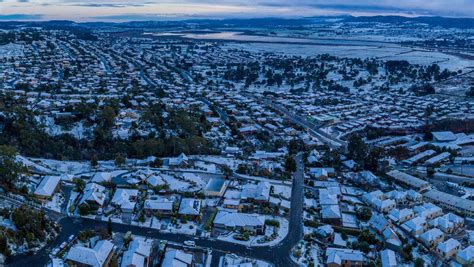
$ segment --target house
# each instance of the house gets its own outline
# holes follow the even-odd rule
[[[112,205],[118,208],[120,208],[122,212],[130,213],[134,210],[136,203],[139,191],[137,189],[117,188],[111,202]]]
[[[188,160],[189,160],[187,156],[183,153],[181,153],[178,157],[172,158],[171,157],[168,161],[168,165],[173,167],[186,166],[188,164]]]
[[[319,227],[315,230],[315,234],[321,239],[323,239],[323,241],[328,242],[332,241],[334,237],[334,229],[329,225],[324,225]]]
[[[457,229],[461,229],[463,227],[464,223],[464,219],[452,213],[449,213],[437,218],[436,218],[429,222],[429,226],[436,227],[440,229],[445,233],[452,233],[456,231]]]
[[[189,198],[182,198],[180,204],[178,214],[181,215],[185,215],[193,219],[194,220],[198,219],[200,217],[201,207],[201,200],[197,199]]]
[[[388,217],[391,220],[395,223],[401,224],[407,221],[412,219],[415,215],[412,209],[405,208],[400,210],[398,209],[394,209],[389,212]]]
[[[413,202],[418,203],[422,201],[422,195],[416,191],[411,189],[405,192],[407,192],[407,198],[408,200]]]
[[[37,187],[34,192],[35,196],[40,199],[43,200],[51,199],[54,194],[59,190],[60,184],[60,180],[61,180],[59,176],[45,176],[41,181]]]
[[[326,169],[324,168],[310,168],[309,170],[309,174],[314,178],[320,180],[327,180],[328,176],[328,173]]]
[[[398,251],[402,248],[402,243],[400,239],[394,230],[390,227],[386,227],[382,234],[383,237],[386,244],[386,247],[393,250]]]
[[[461,249],[461,244],[456,240],[452,238],[451,238],[446,241],[438,244],[436,248],[437,253],[447,260],[455,256],[457,252]]]
[[[149,240],[140,238],[141,239],[133,239],[128,246],[128,248],[123,254],[121,263],[121,267],[145,267],[152,266],[152,259],[153,240]]]
[[[386,175],[406,185],[419,191],[425,190],[429,188],[430,184],[426,181],[397,170],[393,170],[389,172]]]
[[[448,209],[458,211],[463,213],[469,216],[474,216],[474,201],[472,200],[466,199],[453,195],[433,189],[423,193],[423,197],[435,203]]]
[[[426,221],[425,217],[422,217],[418,216],[406,222],[402,225],[402,227],[413,235],[418,235],[422,233],[426,230],[428,225]]]
[[[98,267],[109,266],[110,259],[111,259],[114,253],[114,247],[113,243],[107,240],[99,240],[92,249],[90,248],[78,245],[75,246],[70,249],[66,256],[66,263],[70,266],[89,266]]]
[[[270,195],[270,191],[271,185],[267,182],[260,182],[257,184],[245,184],[243,187],[241,195],[241,200],[246,201],[254,201],[258,203],[261,203],[268,202]]]
[[[393,199],[396,201],[397,205],[405,205],[407,202],[407,193],[403,191],[394,190],[384,194],[389,198]]]
[[[144,207],[143,207],[145,211],[148,216],[154,215],[160,217],[164,217],[171,216],[173,213],[174,201],[169,199],[163,198],[159,196],[152,195],[147,198],[144,203]]]
[[[246,230],[256,234],[263,234],[265,226],[265,216],[257,214],[238,213],[232,212],[223,211],[219,211],[214,219],[213,223],[215,228],[226,230]]]
[[[417,215],[418,216],[422,216],[429,220],[440,216],[443,215],[443,210],[439,207],[433,204],[428,202],[429,203],[424,203],[423,205],[415,206],[413,209]]]
[[[393,250],[387,249],[380,251],[380,255],[382,267],[394,267],[398,266],[396,258],[396,256]]]
[[[464,266],[472,266],[474,263],[474,246],[472,245],[471,245],[466,248],[458,252],[455,260]]]
[[[357,168],[357,164],[354,160],[350,159],[352,160],[347,160],[342,162],[343,165],[349,170],[355,170]]]
[[[388,227],[389,227],[389,223],[385,218],[384,216],[377,214],[374,213],[368,222],[369,226],[376,232],[379,234],[382,234],[384,230]]]
[[[99,183],[110,182],[112,178],[112,177],[111,173],[107,172],[98,172],[92,177],[91,182],[95,183]]]
[[[363,266],[365,260],[364,255],[361,251],[348,249],[336,248],[326,248],[326,265],[329,267],[340,267]]]
[[[241,211],[242,207],[239,199],[235,199],[225,198],[223,202],[223,207],[227,209],[234,209],[240,211]]]
[[[105,187],[95,183],[87,183],[85,187],[83,195],[78,205],[87,204],[93,209],[96,209],[103,206],[106,197],[105,193],[106,191]]]
[[[161,266],[172,267],[191,267],[193,262],[193,254],[185,252],[181,250],[175,249],[167,249],[165,255],[161,264]]]
[[[363,171],[359,173],[360,179],[363,184],[372,185],[378,184],[380,181],[379,177],[378,177],[370,171]]]
[[[433,138],[434,141],[441,142],[449,142],[457,140],[457,136],[453,133],[449,131],[445,131],[441,132],[432,132]]]
[[[442,231],[437,228],[433,228],[420,235],[420,239],[426,246],[431,248],[432,247],[436,244],[437,244],[443,241],[444,239],[444,235]]]
[[[342,225],[342,213],[341,213],[339,205],[321,205],[320,215],[321,217],[321,221],[327,223],[328,223],[335,225]]]
[[[386,213],[395,208],[396,204],[394,200],[390,199],[386,199],[385,195],[379,190],[377,190],[372,192],[364,194],[361,199],[368,204],[370,206],[378,210],[379,212]]]

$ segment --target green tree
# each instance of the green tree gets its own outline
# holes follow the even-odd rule
[[[162,167],[163,163],[163,162],[160,158],[156,157],[153,162],[150,163],[150,166],[154,168],[158,168]]]
[[[94,168],[97,167],[98,163],[98,159],[96,154],[94,154],[93,156],[92,154],[91,160],[90,162],[92,167]]]
[[[118,166],[122,166],[124,165],[126,160],[123,154],[122,153],[118,153],[115,158],[115,165]]]
[[[15,183],[20,176],[22,174],[26,172],[26,168],[20,163],[16,161],[16,151],[14,147],[9,146],[5,145],[0,145],[0,183],[6,187],[11,189],[15,187]]]
[[[75,185],[75,191],[81,193],[83,193],[85,186],[85,182],[84,180],[79,178],[75,178],[73,181]]]
[[[110,237],[112,234],[112,222],[110,218],[109,217],[107,224],[107,232]]]
[[[414,266],[417,267],[422,267],[424,266],[424,262],[423,259],[419,258],[416,258],[414,262]]]
[[[350,137],[348,145],[348,151],[349,157],[350,157],[355,161],[362,165],[366,159],[369,151],[368,147],[366,144],[359,135],[354,134]]]
[[[295,172],[297,168],[297,166],[296,162],[294,158],[290,156],[289,156],[287,157],[286,157],[284,165],[285,171],[289,173]]]
[[[90,213],[90,209],[89,205],[85,204],[81,204],[83,205],[80,205],[78,209],[78,213],[83,216],[86,215],[88,215]]]

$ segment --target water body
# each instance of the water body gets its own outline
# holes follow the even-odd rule
[[[201,40],[219,40],[224,41],[247,42],[275,43],[294,44],[330,45],[339,46],[386,46],[398,47],[398,45],[394,43],[371,41],[352,40],[348,39],[312,38],[303,38],[283,37],[260,35],[247,34],[243,32],[238,32],[224,31],[222,32],[204,32],[200,33],[176,32],[155,33],[149,32],[143,34],[160,37],[177,37]]]

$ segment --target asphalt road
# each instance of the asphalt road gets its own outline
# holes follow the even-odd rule
[[[187,240],[194,240],[197,247],[213,249],[215,258],[224,253],[233,253],[238,255],[262,260],[273,263],[277,266],[297,266],[290,258],[290,254],[291,250],[302,237],[303,188],[304,180],[304,166],[302,162],[302,153],[295,157],[297,164],[297,170],[294,174],[292,190],[292,197],[289,222],[289,233],[281,243],[273,247],[248,247],[241,245],[213,239],[197,237],[183,234],[165,233],[152,229],[131,225],[113,223],[113,231],[123,233],[130,231],[134,234],[167,241],[181,243]],[[7,266],[27,266],[31,267],[40,266],[45,266],[49,260],[49,254],[52,248],[56,247],[67,240],[70,235],[75,235],[80,231],[88,229],[107,228],[107,222],[91,219],[66,217],[59,221],[62,227],[60,235],[50,244],[33,255],[19,255],[9,258],[7,262]],[[218,259],[213,259],[214,264]]]

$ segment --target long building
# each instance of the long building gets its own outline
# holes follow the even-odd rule
[[[466,199],[453,195],[433,189],[423,193],[423,197],[435,203],[448,209],[454,210],[465,214],[469,216],[474,216],[474,201]]]
[[[430,184],[426,181],[413,176],[405,173],[398,170],[393,170],[389,172],[388,171],[387,175],[392,178],[409,186],[418,190],[423,190],[429,188]]]

